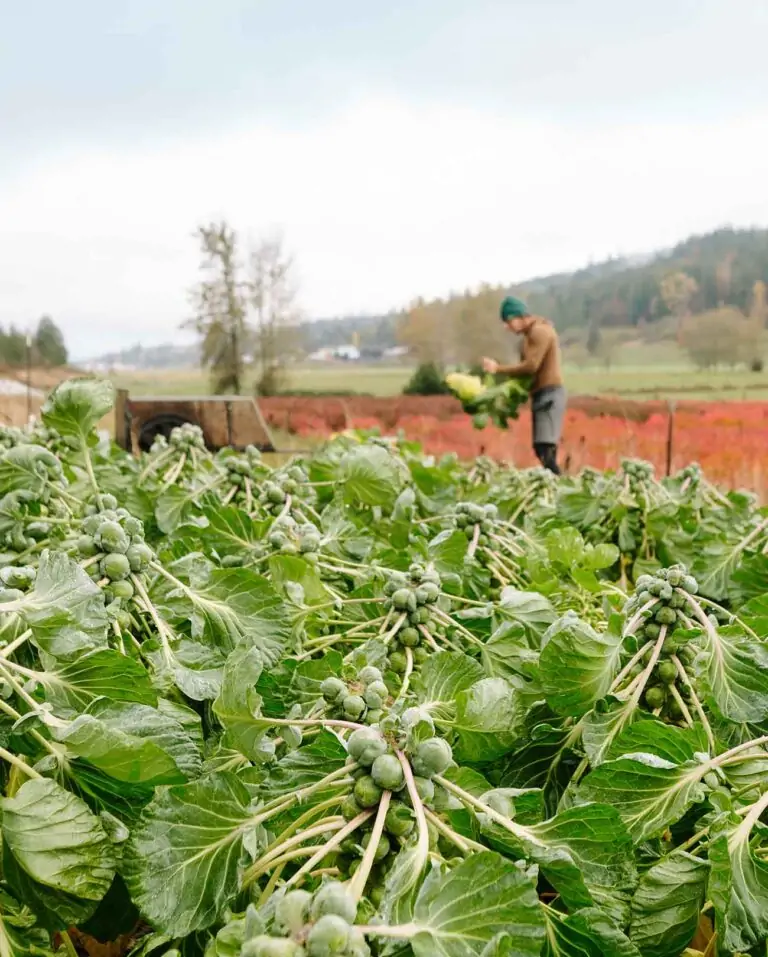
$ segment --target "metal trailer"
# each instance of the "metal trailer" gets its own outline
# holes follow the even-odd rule
[[[115,436],[118,444],[129,452],[148,451],[157,435],[162,435],[168,438],[173,428],[189,422],[202,428],[206,447],[213,451],[227,446],[242,450],[251,444],[263,452],[278,452],[269,429],[254,398],[243,396],[208,396],[174,397],[158,396],[131,398],[127,390],[117,390]]]

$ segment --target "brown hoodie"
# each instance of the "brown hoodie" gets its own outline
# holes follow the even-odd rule
[[[542,317],[535,316],[524,333],[521,361],[515,365],[502,367],[498,370],[506,375],[516,378],[533,377],[532,392],[548,387],[563,386],[559,341],[556,331],[550,322]]]

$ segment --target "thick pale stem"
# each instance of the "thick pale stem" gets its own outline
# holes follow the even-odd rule
[[[265,855],[306,826],[317,816],[334,807],[339,805],[342,800],[340,796],[335,796],[309,809],[284,830],[264,851]]]
[[[645,653],[653,647],[653,643],[649,641],[633,657],[621,671],[614,681],[611,687],[611,693],[620,687],[622,683],[626,678],[637,663],[641,660]]]
[[[39,779],[43,779],[41,775],[20,758],[0,746],[0,757],[26,775],[30,778]]]
[[[701,606],[695,598],[686,592],[679,591],[685,598],[698,621],[704,629],[710,641],[717,645],[719,640],[716,630],[709,619]]]
[[[470,839],[458,834],[437,815],[428,808],[424,809],[427,821],[433,825],[440,834],[457,847],[463,854],[468,855],[474,851],[481,852],[486,852],[488,848]]]
[[[357,723],[348,721],[332,719],[284,719],[270,718],[262,715],[260,719],[273,725],[280,726],[311,727],[335,727],[344,728],[350,730],[356,730],[367,726]]]
[[[626,625],[623,634],[624,638],[635,633],[634,632],[643,619],[645,615],[656,603],[657,598],[646,603],[630,620]]]
[[[4,648],[0,649],[0,658],[7,658],[26,643],[32,635],[32,629],[27,629]]]
[[[541,842],[537,839],[526,829],[515,823],[444,777],[435,775],[433,780],[458,798],[465,804],[486,815],[518,839],[524,841],[542,846]]]
[[[676,655],[672,655],[672,660],[676,668],[681,681],[685,684],[689,691],[696,712],[705,730],[711,755],[715,753],[715,741],[713,732],[703,708],[690,679],[682,663]]]
[[[320,836],[330,832],[340,830],[344,825],[344,818],[330,818],[313,827],[307,829],[267,851],[248,868],[243,877],[243,881],[245,885],[252,883],[254,875],[262,873],[269,869],[276,859],[281,858],[311,838]]]
[[[143,604],[146,610],[155,625],[162,644],[165,660],[169,665],[172,658],[172,652],[170,644],[172,637],[171,631],[165,622],[159,616],[145,588],[143,583],[138,575],[132,573],[131,581]]]
[[[637,705],[650,677],[651,676],[661,654],[667,634],[667,627],[664,623],[660,629],[660,633],[652,651],[650,660],[645,669],[640,676],[638,684],[629,700],[633,707]]]
[[[182,471],[186,463],[187,459],[186,453],[183,453],[179,460],[168,472],[165,477],[163,489],[164,490],[175,483]]]
[[[298,871],[290,879],[285,885],[286,889],[300,882],[308,874],[327,856],[339,847],[346,839],[350,835],[373,816],[373,811],[366,810],[352,820],[329,841]]]
[[[446,626],[451,627],[467,640],[480,647],[484,647],[483,642],[476,636],[461,624],[456,622],[445,613],[438,609],[434,609],[435,616]]]
[[[413,651],[411,647],[405,647],[406,664],[406,668],[395,704],[396,704],[405,698],[408,692],[411,677],[414,665]]]
[[[416,818],[418,833],[418,841],[417,848],[420,860],[425,864],[429,851],[429,835],[424,806],[417,789],[410,763],[402,752],[396,751],[397,756],[403,769],[406,785]]]
[[[684,701],[674,684],[670,684],[668,690],[677,704],[688,726],[692,727],[694,723],[690,713]]]
[[[386,644],[389,644],[395,636],[408,616],[404,613],[402,613],[395,623],[386,634],[382,637],[382,641]]]
[[[83,455],[86,472],[90,483],[93,489],[99,510],[103,509],[101,494],[95,475],[89,449],[85,441],[83,444]]]
[[[475,524],[473,532],[473,536],[470,542],[467,553],[467,558],[473,559],[475,555],[478,546],[481,530],[480,524]]]
[[[733,833],[729,839],[729,844],[747,841],[752,830],[755,826],[761,816],[768,807],[768,792],[766,792],[748,811],[744,819]]]
[[[384,829],[386,816],[391,800],[392,795],[390,791],[384,791],[380,800],[376,817],[368,845],[360,864],[349,885],[349,891],[354,900],[358,903],[361,898],[375,861],[378,848]]]
[[[410,940],[419,930],[419,926],[414,923],[408,924],[391,926],[385,925],[360,925],[357,929],[367,936],[380,936],[398,939]]]
[[[759,747],[768,743],[768,735],[744,743],[718,756],[711,759],[707,764],[702,766],[708,770],[723,766],[731,759],[753,748]]]

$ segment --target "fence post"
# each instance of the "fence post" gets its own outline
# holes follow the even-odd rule
[[[666,476],[670,477],[672,470],[673,450],[674,428],[674,424],[675,402],[669,399],[667,403],[668,409],[668,423],[666,453]]]

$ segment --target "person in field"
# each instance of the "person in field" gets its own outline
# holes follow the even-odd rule
[[[566,393],[563,383],[559,339],[553,325],[545,318],[531,314],[526,305],[517,297],[509,296],[503,300],[500,310],[500,317],[507,330],[524,337],[520,363],[505,366],[490,358],[482,359],[485,372],[517,378],[532,377],[531,396],[534,452],[543,466],[556,474],[560,474],[557,458],[557,447],[560,439],[566,404]]]

